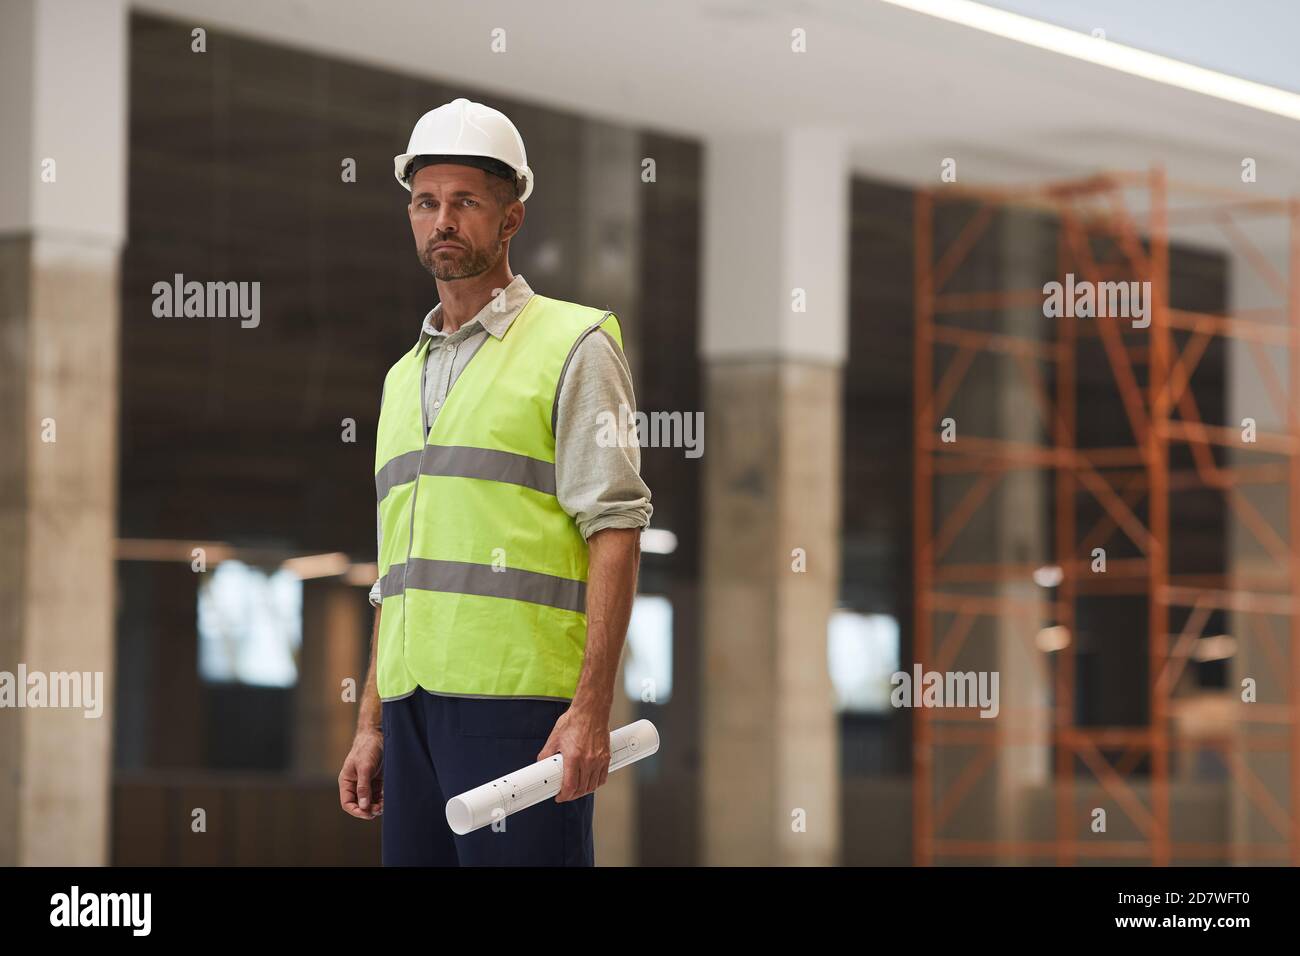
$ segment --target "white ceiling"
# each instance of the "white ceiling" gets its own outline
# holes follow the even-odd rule
[[[401,0],[133,0],[133,7],[450,82],[462,79],[469,89],[527,99],[612,121],[706,138],[728,132],[829,126],[844,129],[852,140],[854,169],[874,177],[911,183],[936,182],[941,159],[955,157],[962,181],[974,184],[1015,182],[1110,168],[1141,168],[1163,162],[1174,177],[1239,188],[1241,159],[1250,156],[1258,162],[1258,190],[1270,194],[1300,193],[1300,123],[1144,80],[871,0],[659,0],[637,4],[592,0],[437,2]],[[790,30],[806,29],[808,53],[790,53]],[[490,31],[506,30],[507,53],[489,51]],[[1224,34],[1241,11],[1223,4]]]
[[[984,4],[1048,22],[1089,35],[1100,29],[1109,40],[1292,92],[1300,92],[1300,64],[1288,39],[1300,29],[1300,5],[1281,0],[1193,0],[982,0]]]

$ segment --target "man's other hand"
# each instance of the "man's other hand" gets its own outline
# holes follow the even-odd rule
[[[383,741],[382,732],[371,730],[358,732],[338,778],[339,784],[340,803],[345,812],[360,819],[371,820],[383,813],[383,782],[382,773]]]

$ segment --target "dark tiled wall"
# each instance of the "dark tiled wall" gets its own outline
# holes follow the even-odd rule
[[[681,448],[642,448],[642,473],[652,493],[654,527],[668,529],[678,536],[677,550],[670,556],[642,554],[641,591],[665,594],[672,600],[674,616],[673,696],[665,705],[643,705],[643,716],[655,721],[666,744],[654,760],[639,764],[641,832],[640,859],[644,865],[683,865],[695,862],[699,750],[697,729],[701,705],[698,610],[700,491],[709,444],[709,422],[704,423],[704,456],[686,459]],[[641,379],[637,384],[638,407],[646,411],[702,410],[702,385],[697,340],[701,244],[701,205],[702,149],[693,142],[648,133],[644,138],[644,153],[656,159],[657,181],[642,188]]]
[[[913,196],[912,191],[854,178],[851,189],[850,250],[850,332],[843,381],[843,540],[841,599],[852,611],[893,615],[899,623],[903,659],[910,653],[912,622],[912,383],[914,310],[913,293]],[[901,773],[910,747],[909,724],[895,712],[885,716],[848,714],[841,719],[841,762],[845,775]],[[846,805],[846,817],[855,811]]]

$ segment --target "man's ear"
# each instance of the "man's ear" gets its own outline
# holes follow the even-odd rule
[[[522,227],[526,212],[526,208],[525,204],[516,200],[515,203],[518,207],[518,221],[515,225],[513,230],[508,234],[512,238]]]

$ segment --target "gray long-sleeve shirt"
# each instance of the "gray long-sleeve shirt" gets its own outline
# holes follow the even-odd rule
[[[602,442],[596,440],[602,412],[608,412],[615,421],[631,421],[636,409],[630,369],[620,348],[602,328],[582,337],[564,371],[558,399],[555,438],[557,500],[565,512],[572,516],[584,538],[606,528],[640,528],[648,525],[652,512],[650,491],[640,477],[640,451],[636,441]],[[441,330],[440,304],[425,316],[420,341],[431,338],[423,378],[426,420],[431,428],[455,381],[490,334],[500,339],[534,293],[522,275],[518,275],[467,324],[449,335]],[[377,580],[369,593],[371,605],[380,605],[380,588]],[[382,552],[382,530],[377,519],[378,550]]]

